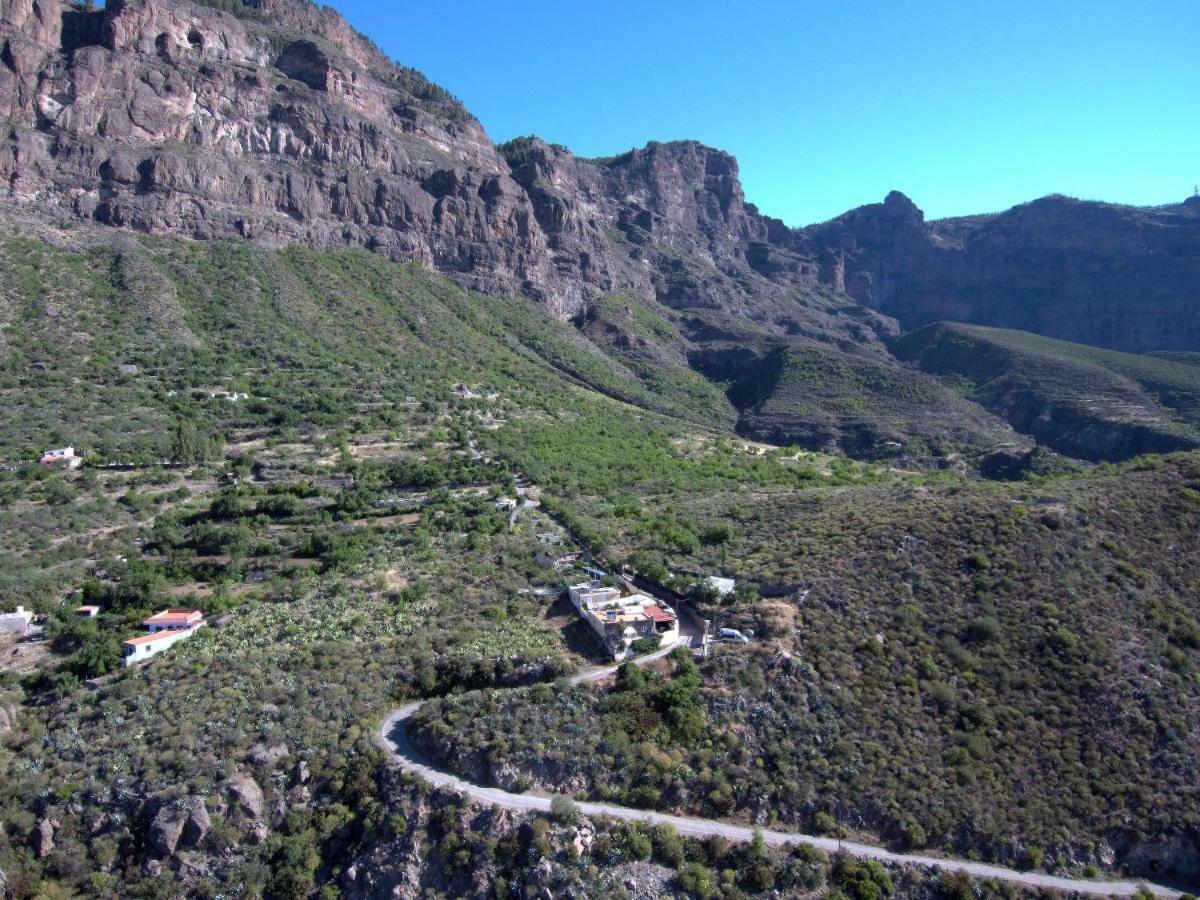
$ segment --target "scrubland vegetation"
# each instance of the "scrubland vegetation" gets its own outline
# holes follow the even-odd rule
[[[975,481],[965,465],[924,472],[736,438],[722,393],[670,366],[648,345],[603,341],[611,324],[646,340],[674,341],[665,310],[628,315],[616,299],[585,323],[558,323],[523,301],[475,297],[437,278],[361,253],[269,252],[238,243],[188,244],[147,239],[101,249],[8,238],[0,243],[4,353],[0,358],[0,462],[0,588],[7,604],[34,608],[48,642],[6,643],[0,707],[15,720],[0,744],[0,868],[14,896],[327,896],[368,892],[348,871],[396,851],[415,862],[432,897],[470,890],[512,897],[543,880],[561,895],[600,883],[619,896],[630,871],[690,896],[733,898],[765,891],[838,891],[849,897],[963,897],[1001,889],[812,854],[688,841],[665,831],[602,822],[585,842],[566,805],[554,817],[499,821],[392,773],[368,739],[380,715],[403,699],[446,696],[420,713],[425,746],[484,779],[507,762],[533,785],[626,803],[853,834],[1036,866],[1109,868],[1142,843],[1193,839],[1198,652],[1194,536],[1200,521],[1200,474],[1191,455],[1003,486]],[[632,563],[646,577],[686,592],[715,623],[755,630],[756,642],[701,662],[674,656],[650,672],[627,669],[610,689],[551,686],[583,661],[549,609],[562,577],[535,534],[550,515],[606,563]],[[120,642],[165,605],[202,608],[210,625],[141,669],[120,668]],[[510,528],[494,497],[515,495],[517,472],[541,490],[542,510]],[[86,455],[82,470],[53,471],[31,463],[43,448],[70,444]],[[740,589],[725,603],[690,586],[713,571],[737,577]],[[162,815],[192,809],[176,850],[160,852]],[[95,621],[70,614],[83,601],[103,608]]]
[[[1198,763],[1193,735],[1200,716],[1200,613],[1195,600],[1199,573],[1189,537],[1200,523],[1200,466],[1187,455],[1037,485],[868,486],[772,495],[772,503],[742,505],[735,537],[721,546],[670,547],[670,557],[704,567],[719,559],[728,572],[762,572],[764,600],[705,608],[718,624],[753,629],[761,640],[749,648],[723,646],[700,668],[701,717],[686,732],[667,724],[663,709],[621,680],[611,689],[574,688],[556,696],[469,694],[422,710],[432,753],[482,777],[498,765],[511,764],[536,783],[568,785],[581,796],[710,816],[734,816],[827,832],[877,836],[902,847],[927,847],[1032,867],[1104,867],[1154,840],[1188,841],[1199,825],[1190,793]],[[743,498],[716,497],[690,507],[715,517]],[[661,525],[642,533],[630,526],[628,545],[662,540]]]

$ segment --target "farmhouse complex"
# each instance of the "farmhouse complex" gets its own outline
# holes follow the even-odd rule
[[[664,643],[672,643],[679,638],[678,616],[672,608],[647,595],[639,593],[625,593],[621,588],[602,586],[597,580],[569,586],[568,593],[572,603],[584,619],[603,641],[615,660],[622,660],[638,652],[633,646],[640,639],[658,638]]]

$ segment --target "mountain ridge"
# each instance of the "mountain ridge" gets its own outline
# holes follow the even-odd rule
[[[420,262],[484,293],[528,295],[562,318],[579,315],[603,296],[623,293],[677,307],[716,308],[769,322],[778,332],[872,340],[892,332],[946,319],[1017,328],[1124,350],[1187,350],[1200,344],[1195,284],[1200,273],[1200,200],[1153,209],[1048,197],[999,213],[927,222],[915,204],[899,192],[823,223],[793,229],[746,201],[733,156],[695,141],[656,142],[601,160],[587,160],[532,136],[494,145],[478,121],[448,92],[388,58],[333,10],[285,0],[116,0],[102,10],[60,5],[52,0],[2,0],[0,9],[0,109],[9,125],[0,153],[7,200],[38,214],[190,237],[242,236],[277,246],[300,241],[316,248],[365,247],[395,260]],[[1112,302],[1114,271],[1122,289],[1147,295],[1144,304]],[[1098,238],[1115,261],[1095,273]]]
[[[692,140],[658,142],[593,161],[532,136],[495,145],[463,104],[413,70],[394,63],[334,11],[287,0],[116,0],[101,10],[43,0],[0,0],[1,202],[15,223],[50,234],[79,226],[203,240],[233,237],[274,248],[363,249],[439,272],[478,294],[528,297],[560,321],[572,322],[650,385],[670,384],[736,416],[736,429],[747,437],[875,457],[911,441],[941,457],[966,447],[1022,449],[1029,410],[987,411],[890,349],[903,330],[944,319],[1019,328],[1079,341],[1183,352],[1200,344],[1200,312],[1191,275],[1200,272],[1200,201],[1150,211],[1049,197],[1002,213],[932,222],[900,191],[822,224],[793,229],[746,200],[735,157]],[[1097,227],[1127,277],[1117,278],[1094,250]],[[1144,283],[1159,285],[1136,302],[1111,299]],[[659,321],[639,334],[639,316]],[[1111,446],[1143,447],[1118,435]]]

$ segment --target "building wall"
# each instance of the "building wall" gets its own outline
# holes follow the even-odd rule
[[[29,621],[23,617],[19,616],[6,616],[0,619],[0,631],[19,635],[23,635],[29,630]]]
[[[12,633],[22,636],[28,631],[33,617],[32,613],[19,605],[14,612],[0,615],[0,632]]]
[[[172,634],[161,639],[150,643],[134,645],[135,649],[134,653],[123,658],[123,666],[128,667],[138,664],[155,656],[182,640],[189,638],[196,632],[199,626],[186,629],[174,629]]]

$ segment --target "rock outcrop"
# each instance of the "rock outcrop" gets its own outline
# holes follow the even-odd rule
[[[146,836],[148,846],[153,853],[161,857],[171,856],[178,850],[197,847],[211,829],[211,820],[203,799],[199,797],[189,797],[182,800],[161,804],[151,821]]]
[[[252,764],[268,767],[273,767],[281,761],[289,756],[289,749],[283,743],[270,745],[260,743],[253,746],[247,754],[247,758]]]
[[[14,703],[6,702],[0,697],[0,735],[10,730],[16,722],[18,713],[18,706]]]
[[[264,795],[262,789],[252,777],[240,772],[231,779],[228,790],[232,813],[242,819],[257,820],[262,818],[264,810]]]
[[[45,859],[55,850],[55,843],[54,839],[56,830],[55,823],[48,819],[42,818],[36,824],[31,836],[31,846],[38,859]]]

